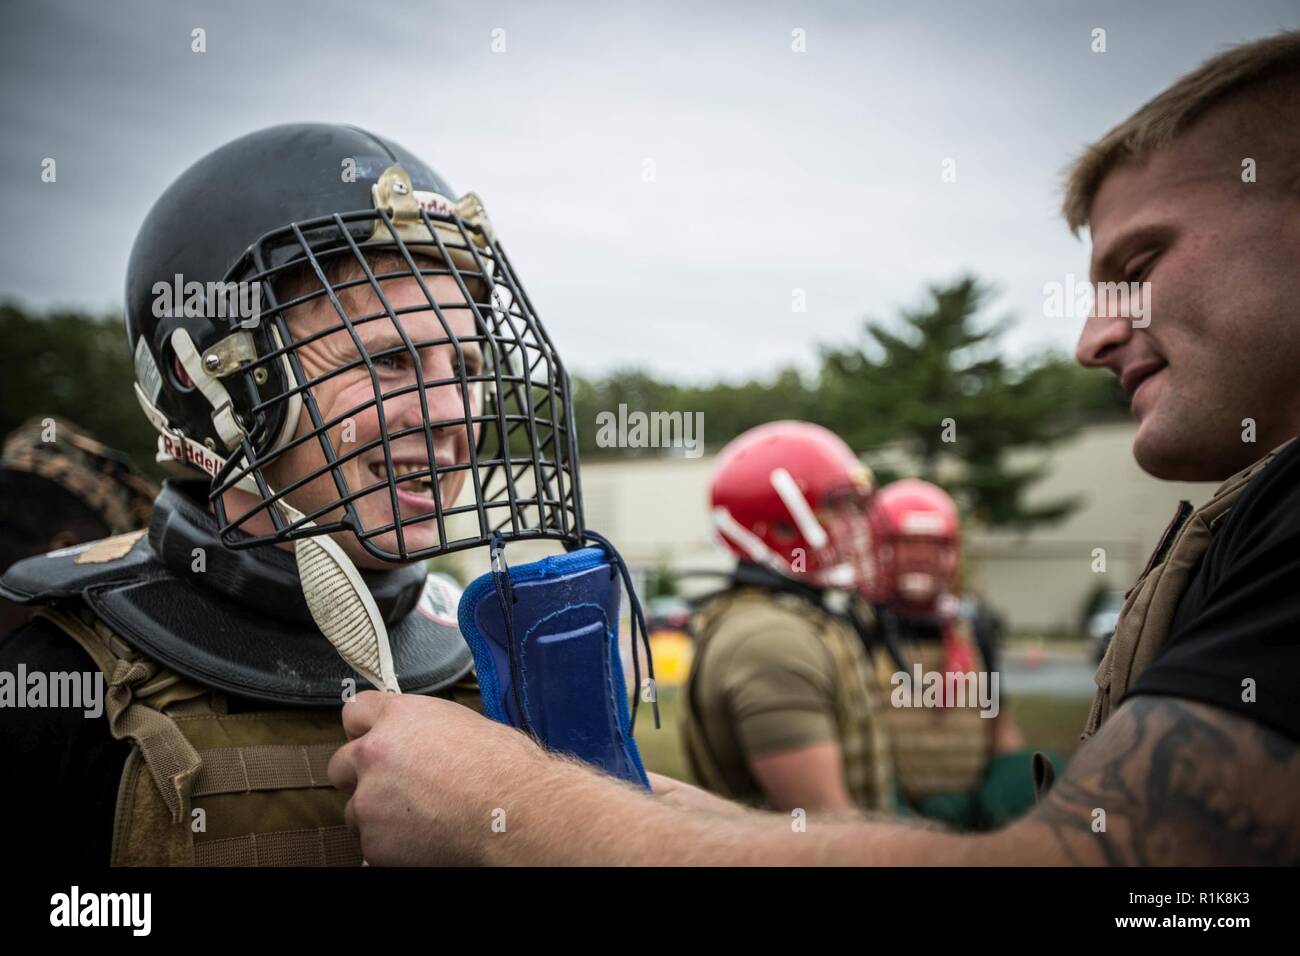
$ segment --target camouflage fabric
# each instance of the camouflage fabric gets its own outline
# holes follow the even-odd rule
[[[118,534],[146,526],[158,489],[133,468],[125,456],[82,433],[73,425],[61,419],[46,417],[30,419],[6,437],[0,457],[0,468],[37,475],[58,485],[82,502],[105,522],[111,533]]]

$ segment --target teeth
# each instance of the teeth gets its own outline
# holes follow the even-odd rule
[[[425,464],[398,463],[393,466],[393,473],[396,478],[400,479],[410,475],[423,472],[423,476],[405,481],[399,486],[408,490],[420,489],[431,494],[432,483],[429,466]],[[375,476],[382,479],[387,476],[382,462],[371,463],[370,470]]]
[[[427,476],[430,467],[426,464],[418,464],[400,463],[394,465],[393,472],[396,476],[400,477],[414,473],[424,472]],[[383,477],[384,473],[384,467],[382,462],[371,463],[370,470],[377,476]]]

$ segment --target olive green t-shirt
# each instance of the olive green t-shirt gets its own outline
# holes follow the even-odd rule
[[[821,612],[796,598],[737,601],[707,628],[687,682],[696,733],[686,735],[686,750],[697,780],[729,797],[756,804],[763,803],[763,793],[748,767],[754,758],[838,739],[836,702],[837,686],[835,661],[817,631]]]

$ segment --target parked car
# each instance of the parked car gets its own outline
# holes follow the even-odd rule
[[[1099,662],[1104,655],[1116,628],[1119,616],[1125,597],[1122,592],[1109,592],[1089,618],[1086,627],[1088,635],[1093,643],[1095,657]]]
[[[690,620],[693,612],[690,604],[683,598],[676,596],[662,596],[649,599],[647,607],[647,626],[651,633],[660,630],[672,630],[689,633]]]

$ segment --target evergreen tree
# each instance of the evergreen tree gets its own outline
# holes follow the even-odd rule
[[[133,391],[134,370],[120,315],[94,316],[76,312],[55,311],[41,315],[28,313],[13,302],[0,304],[0,337],[6,349],[0,384],[0,438],[29,418],[52,416],[67,419],[106,444],[128,454],[136,466],[157,479],[164,473],[153,463],[157,436],[142,412]]]
[[[1025,528],[1062,519],[1080,504],[1076,499],[1064,499],[1028,506],[1024,500],[1027,492],[1044,474],[1044,468],[1010,466],[1007,454],[1017,449],[1043,449],[1069,436],[1084,422],[1084,412],[1110,400],[1094,387],[1096,376],[1082,377],[1068,360],[1048,354],[1011,367],[997,346],[1010,321],[985,322],[978,317],[989,297],[988,289],[969,276],[949,285],[930,287],[930,299],[922,308],[904,311],[899,324],[867,321],[862,342],[822,350],[818,420],[843,436],[854,449],[867,451],[898,442],[919,461],[920,477],[936,481],[941,459],[956,458],[961,464],[958,481],[943,482],[971,515],[984,524]]]

